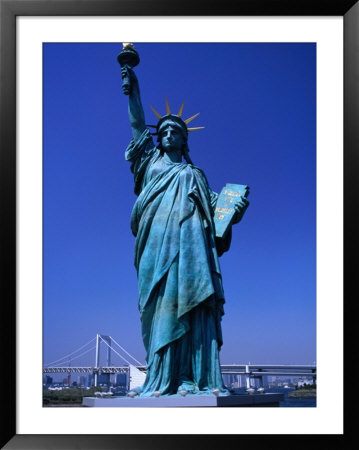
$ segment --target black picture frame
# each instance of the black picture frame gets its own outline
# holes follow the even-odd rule
[[[162,0],[42,0],[0,0],[0,56],[1,60],[0,135],[1,205],[3,229],[1,234],[3,267],[2,272],[2,327],[2,378],[1,405],[3,413],[0,448],[13,449],[101,449],[167,449],[198,448],[204,445],[208,448],[220,448],[259,441],[263,443],[269,438],[273,439],[280,437],[283,442],[283,435],[71,435],[16,435],[16,215],[16,16],[25,16],[218,16],[342,16],[344,20],[344,234],[344,292],[353,296],[357,271],[353,265],[357,230],[355,204],[357,185],[359,136],[359,57],[358,53],[359,33],[359,7],[358,0],[315,1],[305,0],[290,1],[286,0],[245,0],[213,2],[196,2],[185,0],[174,3]],[[345,301],[345,313],[347,341],[354,340],[354,302]],[[354,350],[346,348],[344,355],[348,367],[354,362]],[[354,420],[353,416],[345,422],[345,435],[351,431]],[[287,435],[285,440],[295,437],[299,443],[308,439],[308,435]],[[331,439],[342,439],[344,435],[330,435]],[[310,436],[311,444],[316,442],[318,436]]]

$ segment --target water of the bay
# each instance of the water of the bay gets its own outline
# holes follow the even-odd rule
[[[289,397],[289,393],[294,391],[296,388],[289,388],[275,387],[269,388],[265,388],[265,393],[279,393],[284,395],[284,400],[280,402],[279,407],[316,407],[316,398],[295,398]],[[238,395],[246,395],[246,388],[234,389],[234,393]]]
[[[294,388],[282,388],[279,387],[275,388],[265,388],[265,393],[279,393],[284,394],[284,400],[280,402],[279,407],[316,407],[316,398],[294,398],[288,397],[289,393],[295,390]],[[43,407],[82,407],[82,404],[65,404],[47,404]],[[249,395],[245,393],[245,387],[237,390],[236,389],[236,393],[242,395]]]
[[[281,388],[277,387],[279,388],[269,388],[265,389],[265,392],[270,393],[283,393],[284,395],[284,400],[280,402],[280,407],[316,407],[316,398],[294,398],[288,397],[289,393],[294,391],[294,388]]]

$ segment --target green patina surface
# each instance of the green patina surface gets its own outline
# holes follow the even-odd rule
[[[229,395],[223,384],[220,368],[219,353],[222,343],[221,318],[223,314],[224,298],[219,260],[219,256],[229,249],[231,240],[231,228],[223,238],[216,237],[214,216],[218,194],[212,191],[202,170],[194,166],[189,156],[187,123],[181,118],[182,106],[178,115],[171,113],[167,102],[167,114],[161,117],[156,127],[157,146],[145,124],[137,78],[126,58],[126,64],[119,59],[122,66],[123,88],[129,99],[129,116],[133,137],[126,151],[126,160],[131,163],[131,170],[134,176],[135,193],[138,197],[133,209],[131,219],[131,230],[136,237],[134,261],[137,270],[139,290],[139,306],[142,328],[142,335],[147,354],[147,370],[145,384],[137,390],[140,396],[165,395],[179,395],[185,391],[190,395],[223,395]],[[241,198],[233,204],[235,210],[233,224],[240,221],[248,205],[248,200]]]

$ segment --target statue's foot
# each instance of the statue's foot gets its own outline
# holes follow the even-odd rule
[[[206,388],[201,389],[198,393],[200,395],[207,395],[211,396],[213,395],[217,397],[222,396],[227,396],[231,395],[229,391],[227,389],[219,387],[211,388],[206,387]]]
[[[227,389],[216,389],[212,391],[214,395],[221,396],[230,396],[231,394],[229,390]],[[218,393],[213,392],[215,391],[218,391]]]
[[[184,382],[178,387],[177,392],[179,394],[184,397],[185,396],[188,394],[195,394],[198,390],[197,386],[194,383],[190,382]]]
[[[127,395],[128,397],[135,398],[133,397],[138,396],[138,393],[134,391],[129,391]]]
[[[136,387],[130,390],[127,395],[128,396],[132,398],[138,396],[142,391],[142,386],[137,386],[139,387]]]

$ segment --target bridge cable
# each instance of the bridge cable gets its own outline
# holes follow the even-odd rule
[[[121,358],[130,365],[134,365],[132,364],[122,356],[107,343],[101,336],[102,335],[99,335],[101,340],[114,352]]]
[[[67,358],[75,353],[76,353],[83,348],[89,344],[97,338],[95,337],[85,344],[73,352],[59,359],[54,361],[44,365],[47,366],[48,366],[58,362],[64,359],[69,359]]]
[[[112,336],[110,336],[111,340],[117,345],[119,346],[117,347],[120,347],[122,351],[123,351],[135,361],[140,365],[143,366],[145,365],[143,364],[135,358],[130,354],[119,344],[114,340]]]
[[[87,350],[79,355],[75,357],[71,358],[71,362],[72,361],[79,358],[80,357],[86,354],[95,349],[96,349],[96,346],[93,347]],[[66,364],[67,363],[66,361],[58,364],[59,367]],[[52,367],[54,367],[53,365]]]

